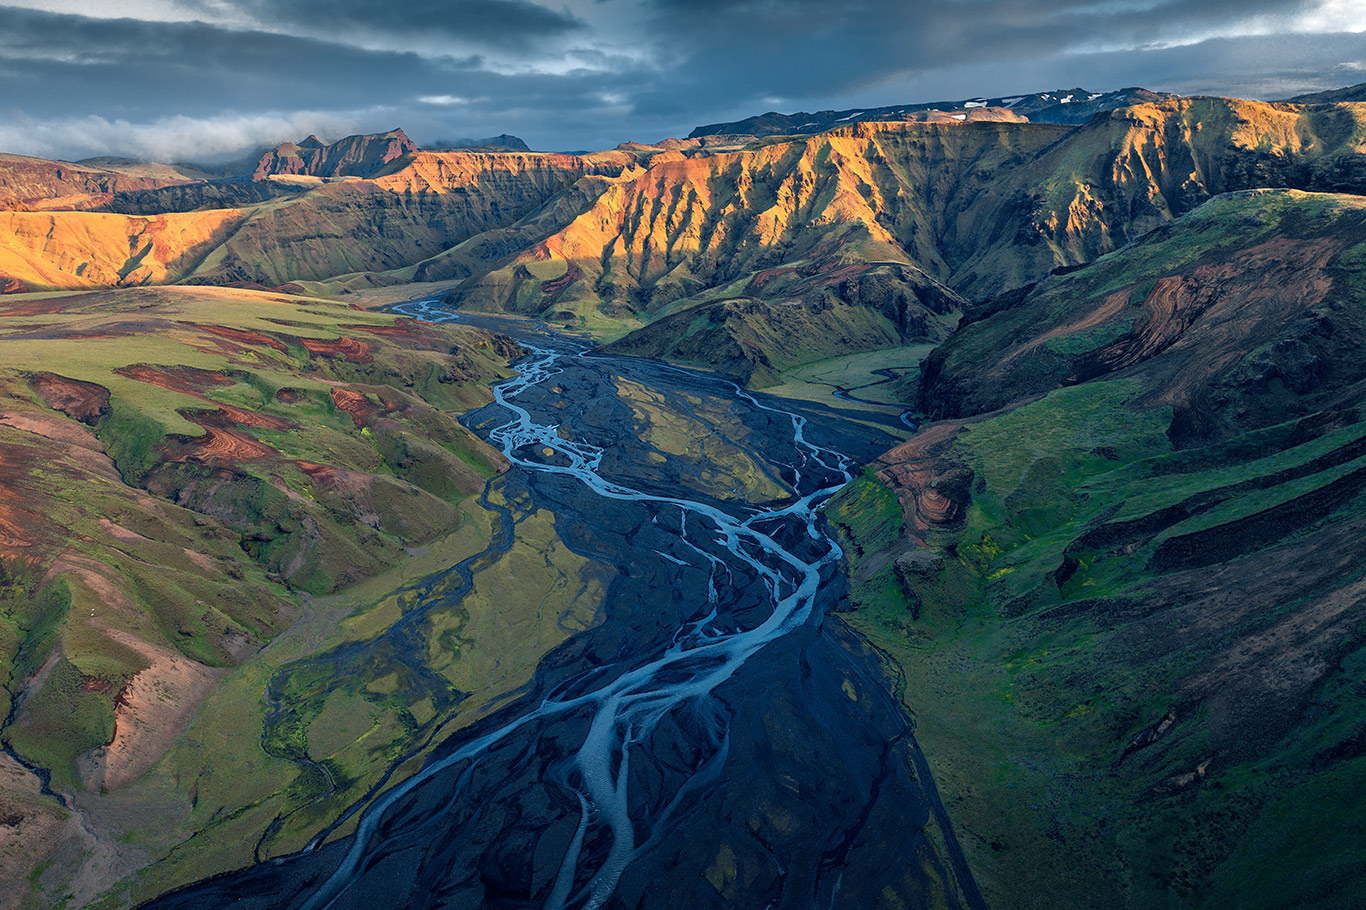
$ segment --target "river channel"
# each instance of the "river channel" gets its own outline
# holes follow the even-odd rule
[[[892,442],[881,431],[821,409],[752,394],[723,378],[646,360],[600,355],[579,339],[521,323],[458,317],[512,335],[531,352],[514,365],[518,375],[495,388],[495,402],[466,416],[465,424],[507,455],[514,468],[493,482],[553,513],[566,546],[616,568],[598,624],[547,654],[523,697],[442,743],[422,770],[366,803],[354,835],[181,889],[148,907],[341,908],[835,908],[983,906],[887,671],[874,651],[828,613],[843,603],[842,550],[817,510],[869,456]],[[759,466],[773,499],[729,495],[724,469],[685,458],[664,458],[639,432],[638,416],[618,392],[627,384],[647,392],[663,413],[728,415],[717,444]],[[427,299],[396,308],[428,322],[457,318]]]

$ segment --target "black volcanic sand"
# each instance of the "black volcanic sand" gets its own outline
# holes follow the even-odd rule
[[[713,693],[683,701],[629,750],[629,802],[637,852],[603,907],[753,907],[981,906],[906,719],[887,690],[892,683],[876,655],[841,623],[823,616],[846,594],[843,576],[827,568],[813,616],[804,625],[763,647]],[[586,707],[529,722],[472,760],[461,760],[415,787],[386,808],[352,884],[330,906],[337,908],[538,907],[545,905],[582,817],[572,762],[592,718]],[[553,511],[561,537],[576,553],[617,566],[600,625],[565,642],[543,660],[525,698],[444,742],[432,762],[536,709],[549,694],[562,698],[595,689],[664,653],[680,628],[707,615],[708,573],[677,532],[683,514],[679,506],[602,498],[574,477],[515,469],[492,483],[524,488],[538,507]],[[672,406],[686,407],[680,392],[697,399],[725,398],[748,432],[741,444],[790,485],[800,460],[787,416],[755,408],[722,380],[642,360],[593,355],[568,359],[563,373],[526,391],[517,401],[539,420],[606,449],[600,474],[637,490],[703,502],[679,458],[652,464],[649,445],[635,435],[631,407],[614,393],[613,377],[624,376],[657,392]],[[181,889],[145,905],[159,909],[188,907],[301,908],[352,847],[350,837],[312,852],[267,862]],[[722,630],[758,626],[771,610],[767,585],[749,567],[731,558],[731,584],[721,588],[714,625]],[[889,445],[891,439],[808,409],[807,438],[861,460]],[[613,840],[608,828],[589,825],[568,906],[596,906],[580,889],[605,860]],[[789,551],[813,560],[829,545],[776,527],[764,525]],[[466,423],[483,436],[509,419],[506,409],[492,405],[468,416]],[[516,323],[497,323],[529,344],[579,351],[583,343],[522,332]],[[828,485],[834,474],[807,469],[803,489]],[[711,500],[734,515],[752,511],[747,505]],[[694,532],[692,541],[722,555],[725,549]]]

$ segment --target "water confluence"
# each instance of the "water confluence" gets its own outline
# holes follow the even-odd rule
[[[522,482],[538,505],[553,512],[567,546],[617,568],[599,624],[545,657],[529,692],[516,703],[456,734],[416,773],[368,803],[352,836],[183,889],[154,903],[158,907],[202,906],[213,900],[260,908],[500,907],[577,908],[634,907],[871,907],[894,897],[902,906],[982,905],[922,756],[873,652],[841,624],[822,621],[845,591],[839,542],[825,529],[818,507],[852,478],[851,449],[864,455],[883,442],[867,430],[761,398],[724,379],[649,361],[597,355],[576,338],[497,324],[529,349],[512,378],[494,387],[494,403],[469,415],[466,424],[502,451],[514,467],[500,482]],[[708,467],[665,458],[638,437],[633,411],[616,393],[623,380],[647,388],[663,408],[696,417],[704,403],[727,413],[726,443],[762,464],[788,495],[761,505],[717,495]],[[427,322],[457,318],[430,299],[395,308]]]

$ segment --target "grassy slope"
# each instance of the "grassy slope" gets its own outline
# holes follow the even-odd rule
[[[870,474],[831,506],[854,551],[854,625],[897,658],[906,673],[905,698],[992,906],[1219,906],[1351,905],[1362,884],[1355,858],[1366,845],[1346,810],[1366,783],[1359,672],[1366,655],[1359,535],[1366,524],[1366,415],[1360,411],[1360,371],[1348,354],[1363,341],[1362,210],[1359,200],[1282,195],[1223,200],[1152,239],[1042,287],[1022,304],[974,324],[937,353],[939,375],[928,382],[931,404],[966,414],[1053,383],[1053,392],[1000,411],[932,426],[885,458],[881,478],[895,483],[903,502]],[[1081,384],[1056,388],[1084,358],[1138,336],[1126,302],[1161,276],[1274,272],[1267,244],[1282,244],[1318,293],[1287,283],[1282,297],[1262,300],[1231,283],[1170,345]],[[1210,417],[1199,434],[1173,419],[1172,388],[1202,391],[1193,398]],[[1239,363],[1203,371],[1230,331],[1243,339]],[[1294,369],[1302,347],[1323,362],[1311,380]],[[888,517],[904,512],[914,546],[901,534],[888,532]]]
[[[66,793],[83,822],[62,828],[63,812],[6,759],[0,787],[14,810],[0,847],[5,879],[30,879],[29,905],[46,906],[70,889],[75,906],[102,896],[114,907],[250,860],[258,840],[264,853],[296,849],[399,760],[413,767],[437,730],[471,721],[525,681],[542,654],[594,619],[605,570],[565,550],[548,515],[518,513],[518,542],[505,557],[481,567],[471,597],[427,619],[424,687],[400,676],[413,659],[391,653],[384,634],[413,600],[410,585],[485,548],[494,518],[471,498],[504,462],[455,421],[456,413],[488,400],[487,382],[500,376],[513,347],[475,329],[420,326],[344,305],[245,291],[169,288],[6,298],[0,334],[0,455],[6,478],[0,514],[6,556],[0,570],[0,668],[4,741]],[[361,673],[345,673],[327,651],[358,644],[374,657]],[[267,685],[288,692],[290,712],[272,717],[261,698]],[[505,611],[505,602],[537,603],[535,611]],[[464,642],[452,662],[453,635]]]

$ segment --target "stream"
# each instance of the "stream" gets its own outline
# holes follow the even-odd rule
[[[825,619],[848,591],[839,567],[842,551],[817,508],[851,479],[856,464],[890,442],[873,429],[752,393],[723,378],[650,361],[594,354],[582,340],[509,322],[452,314],[427,299],[394,308],[427,322],[456,319],[511,334],[530,351],[494,390],[495,402],[466,416],[465,423],[501,451],[515,467],[499,479],[555,515],[560,536],[574,552],[616,567],[599,623],[547,654],[523,697],[442,742],[422,769],[365,804],[354,835],[180,889],[146,905],[161,908],[227,905],[249,908],[521,907],[570,908],[984,906],[878,652],[842,624]],[[671,412],[697,419],[725,410],[723,453],[744,451],[786,495],[769,503],[718,495],[717,466],[659,454],[636,430],[631,408],[617,393],[623,381],[644,388]]]

